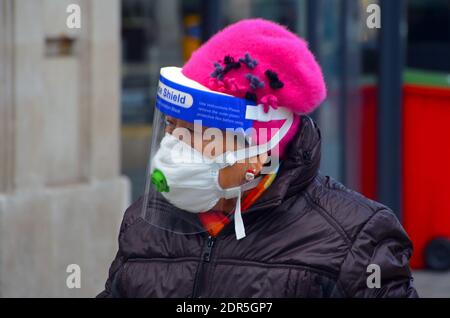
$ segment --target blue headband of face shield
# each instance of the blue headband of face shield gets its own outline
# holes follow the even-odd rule
[[[252,127],[253,120],[246,117],[248,105],[256,105],[252,101],[217,92],[212,91],[196,82],[185,77],[182,73],[180,68],[172,67],[166,67],[161,69],[160,78],[157,91],[156,106],[160,111],[166,115],[180,119],[192,123],[197,120],[201,120],[204,127],[212,127],[224,130],[228,128],[245,130]]]

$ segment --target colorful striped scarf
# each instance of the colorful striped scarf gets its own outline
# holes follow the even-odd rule
[[[214,237],[218,235],[221,230],[231,221],[230,217],[219,211],[208,211],[210,212],[200,213],[198,215],[204,227],[208,231],[210,235]],[[241,210],[243,214],[262,194],[272,183],[277,175],[278,169],[273,172],[264,176],[257,186],[250,191],[243,199],[241,203]]]

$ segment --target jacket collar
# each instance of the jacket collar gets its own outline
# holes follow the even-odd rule
[[[320,130],[311,118],[307,116],[301,116],[300,129],[290,144],[286,151],[286,157],[281,164],[280,169],[276,178],[270,186],[261,196],[244,214],[244,215],[253,211],[270,208],[278,205],[287,198],[294,194],[297,194],[307,187],[317,175],[319,170],[321,155],[321,137]]]

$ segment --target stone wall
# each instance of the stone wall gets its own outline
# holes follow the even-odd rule
[[[123,212],[129,202],[129,184],[127,179],[120,176],[120,106],[120,2],[116,0],[1,0],[0,5],[0,297],[92,297],[102,289],[107,276],[107,271],[117,249],[117,234]],[[66,25],[66,8],[69,3],[78,3],[82,11],[82,29],[68,29]],[[78,264],[81,269],[81,289],[69,289],[66,285],[66,269],[69,264]]]

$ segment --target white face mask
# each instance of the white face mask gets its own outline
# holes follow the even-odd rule
[[[203,154],[172,135],[166,134],[160,143],[160,147],[153,158],[152,165],[152,181],[160,192],[170,203],[179,208],[194,213],[206,212],[212,209],[218,202],[222,198],[228,199],[233,198],[237,198],[236,208],[234,216],[235,220],[235,228],[237,239],[245,238],[245,231],[242,219],[240,203],[242,192],[246,191],[257,186],[260,178],[255,179],[240,186],[224,189],[219,185],[219,170],[231,165],[235,164],[233,153],[227,153],[224,157],[229,158],[228,162],[223,163],[219,162],[223,157],[222,155],[215,159],[206,158]]]

